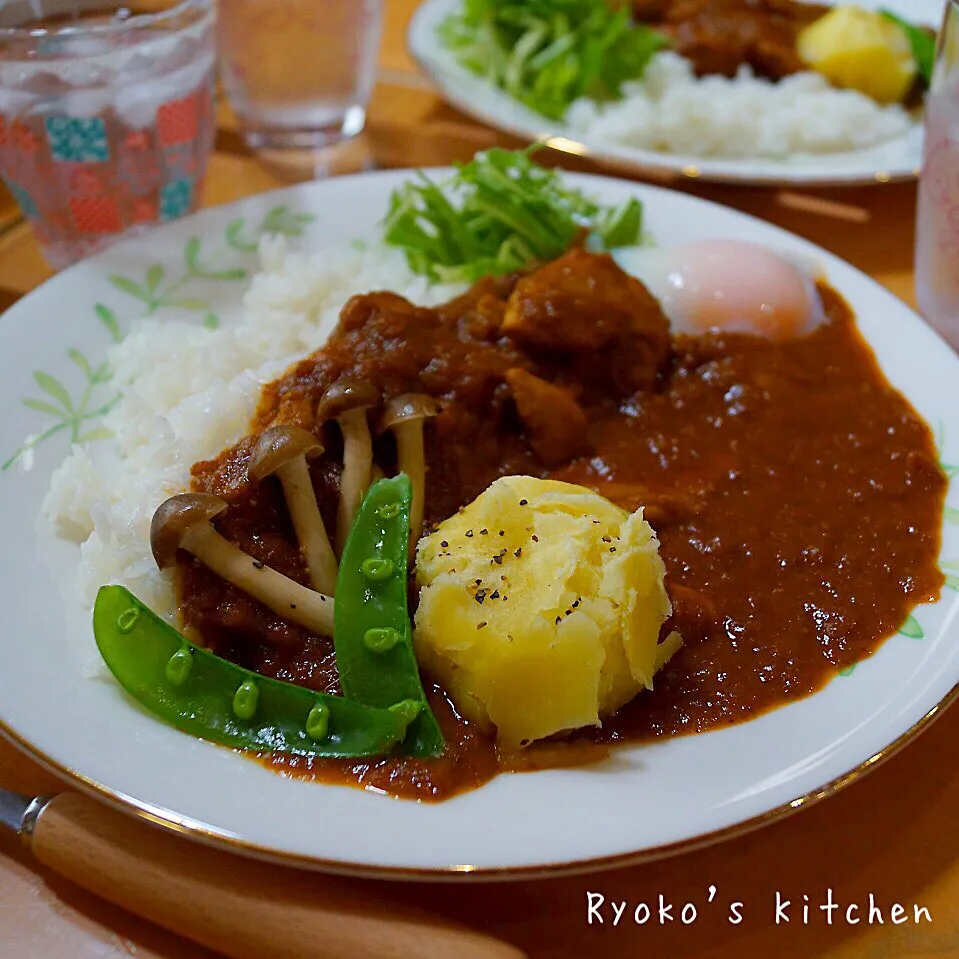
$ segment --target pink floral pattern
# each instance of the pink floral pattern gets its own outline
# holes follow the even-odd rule
[[[927,149],[927,156],[922,178],[922,189],[932,202],[937,213],[937,247],[943,255],[959,258],[959,143],[946,137]]]
[[[155,123],[145,128],[127,128],[111,110],[95,116],[21,114],[15,117],[0,114],[0,175],[36,227],[38,240],[50,250],[63,249],[68,259],[97,250],[130,227],[181,216],[195,209],[198,193],[193,184],[203,176],[214,134],[212,103],[213,76],[211,71],[190,95],[159,105]]]

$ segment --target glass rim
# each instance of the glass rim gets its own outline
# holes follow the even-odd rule
[[[114,22],[87,26],[66,24],[54,28],[21,26],[17,27],[0,27],[0,41],[50,37],[95,35],[102,36],[121,35],[133,29],[160,25],[192,10],[205,11],[212,11],[215,0],[181,0],[165,9],[151,13],[136,14],[126,19]]]

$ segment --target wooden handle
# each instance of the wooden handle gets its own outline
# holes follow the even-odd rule
[[[55,797],[38,819],[32,845],[36,857],[48,867],[101,897],[233,959],[401,959],[523,959],[524,954],[512,946],[431,915],[397,905],[369,883],[281,867],[230,854],[178,838],[114,810],[86,796],[68,793]]]

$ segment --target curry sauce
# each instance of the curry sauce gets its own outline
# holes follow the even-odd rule
[[[428,431],[427,522],[445,519],[502,475],[525,473],[590,486],[629,511],[641,506],[660,539],[674,615],[664,628],[680,630],[686,643],[657,677],[654,691],[642,694],[596,731],[580,732],[561,742],[540,743],[514,756],[499,755],[492,741],[460,717],[444,691],[434,686],[430,699],[447,737],[446,754],[436,761],[402,758],[338,761],[272,756],[262,759],[287,774],[376,788],[393,795],[438,800],[481,784],[503,770],[584,763],[605,755],[611,744],[698,732],[739,722],[813,693],[843,669],[868,656],[900,628],[915,605],[936,600],[944,582],[937,561],[946,484],[929,428],[884,377],[842,297],[826,286],[820,287],[828,321],[805,338],[782,342],[744,335],[666,338],[652,313],[639,354],[646,358],[642,387],[609,381],[607,344],[580,344],[575,354],[502,334],[504,305],[518,278],[481,282],[467,296],[437,309],[418,308],[389,293],[351,300],[329,344],[265,389],[252,433],[282,420],[320,431],[312,416],[320,392],[345,374],[373,382],[387,395],[418,388],[436,396],[444,410]],[[178,570],[181,619],[220,654],[256,671],[325,691],[338,692],[332,642],[283,621],[184,555]],[[251,555],[305,584],[306,576],[280,490],[272,481],[254,487],[246,473],[252,438],[194,467],[194,489],[217,493],[230,504],[217,529]],[[508,389],[507,372],[516,368],[566,391],[588,423],[584,449],[560,464],[545,465]],[[340,451],[331,430],[325,455],[312,465],[312,476],[328,525],[334,522]],[[375,444],[376,461],[389,473],[395,454],[386,437]]]

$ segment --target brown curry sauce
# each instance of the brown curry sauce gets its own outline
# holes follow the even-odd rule
[[[844,668],[868,656],[900,628],[915,605],[936,600],[943,582],[937,559],[946,486],[929,428],[885,378],[858,332],[850,309],[834,290],[820,286],[829,322],[802,339],[779,343],[744,335],[677,337],[668,346],[656,386],[627,397],[605,395],[603,370],[501,335],[504,305],[517,279],[484,280],[462,298],[437,309],[418,309],[392,294],[371,294],[349,302],[328,345],[265,389],[252,433],[281,420],[312,428],[316,398],[339,376],[367,378],[389,395],[412,390],[429,391],[445,408],[428,435],[427,521],[440,521],[471,500],[499,475],[527,473],[588,485],[630,511],[643,504],[659,536],[675,613],[666,627],[680,629],[686,645],[657,677],[655,691],[641,695],[597,730],[579,732],[566,741],[539,744],[516,756],[499,756],[493,743],[460,717],[441,689],[430,694],[449,742],[443,758],[332,761],[283,756],[261,757],[283,773],[380,789],[390,794],[436,801],[481,784],[503,770],[577,764],[604,756],[611,743],[696,732],[740,722],[814,692]],[[327,691],[338,691],[331,640],[306,635],[183,555],[178,581],[181,619],[220,654],[262,673]],[[277,484],[251,485],[245,469],[253,439],[247,439],[215,459],[194,466],[194,488],[221,494],[231,505],[216,526],[249,554],[304,583],[307,579]],[[587,415],[589,452],[564,465],[548,470],[532,450],[504,381],[506,370],[519,367],[567,388]],[[328,454],[312,466],[315,484],[329,524],[335,512],[338,451],[334,429],[326,435]],[[388,439],[376,443],[377,460],[388,472],[393,454]],[[601,367],[601,348],[585,354]]]

